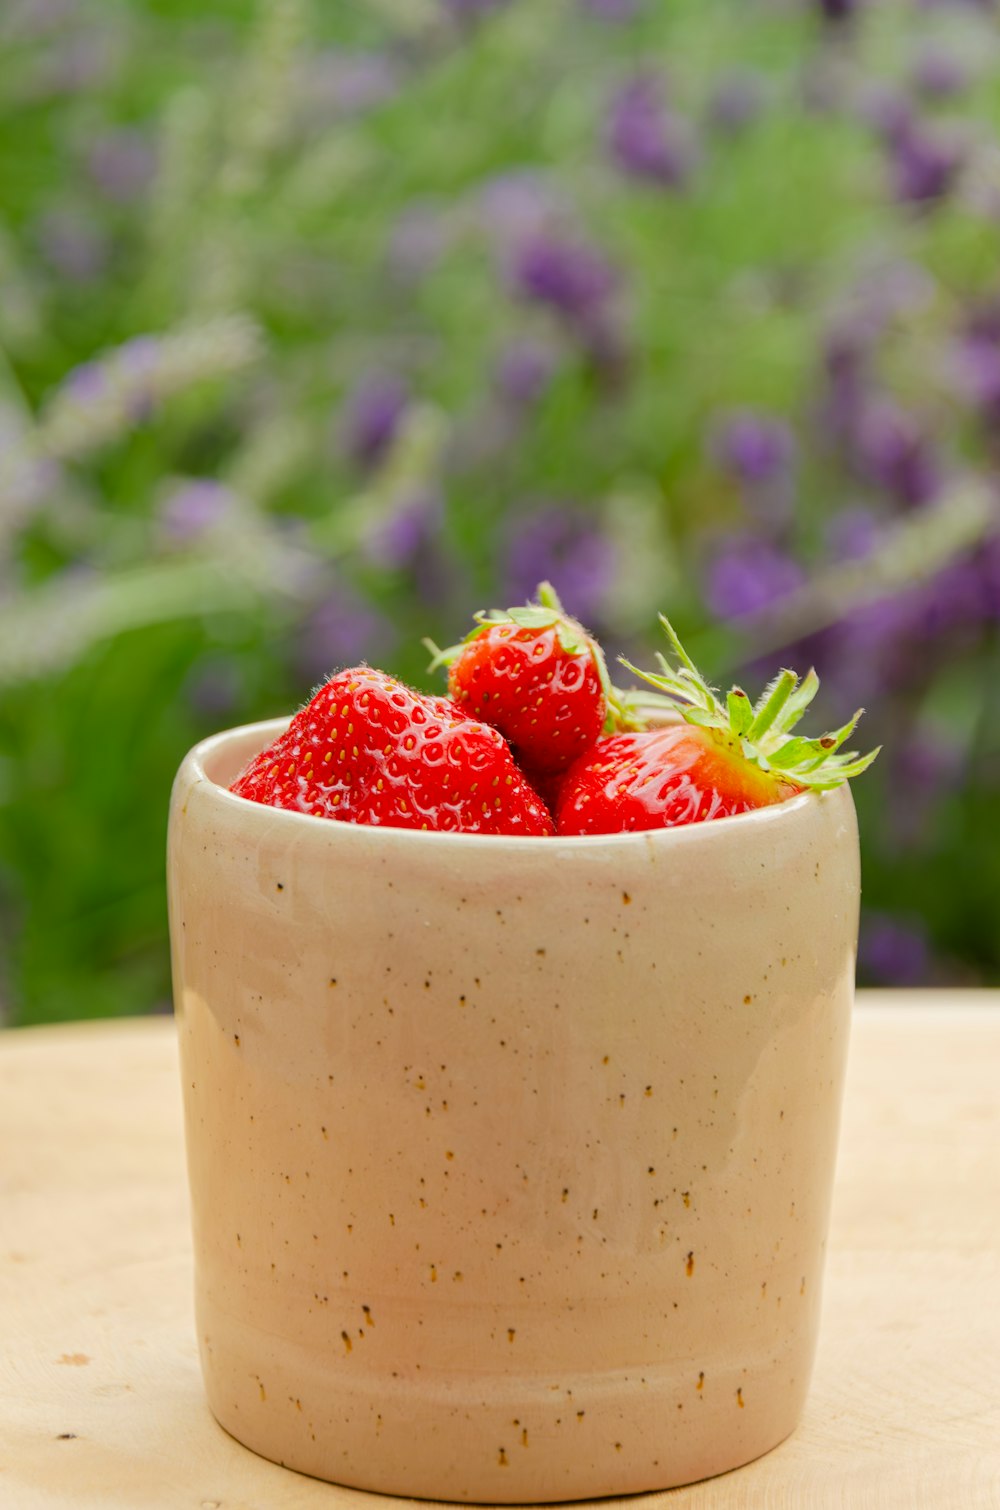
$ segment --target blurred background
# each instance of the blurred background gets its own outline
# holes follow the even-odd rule
[[[716,680],[743,679],[752,693],[782,663],[823,676],[817,722],[838,723],[865,704],[862,747],[886,746],[856,790],[864,842],[863,983],[1000,984],[1000,139],[1000,30],[991,4],[894,0],[375,0],[352,6],[265,0],[4,0],[0,25],[0,1010],[7,1024],[166,1010],[170,995],[162,853],[171,778],[187,747],[217,728],[294,709],[331,670],[364,658],[429,688],[421,636],[454,642],[477,608],[520,601],[546,576],[612,651],[650,660],[663,608]]]

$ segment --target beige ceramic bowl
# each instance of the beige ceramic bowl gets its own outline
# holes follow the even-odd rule
[[[205,741],[186,758],[175,784],[169,842],[170,901],[193,1216],[199,1339],[209,1403],[221,1424],[256,1452],[313,1476],[400,1495],[491,1502],[553,1501],[663,1488],[723,1472],[768,1451],[796,1426],[814,1354],[853,981],[859,884],[856,824],[848,788],[680,830],[603,838],[513,839],[364,828],[266,808],[230,795],[225,786],[282,724],[242,728]]]

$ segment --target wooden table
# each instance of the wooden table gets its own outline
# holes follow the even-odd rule
[[[172,1022],[162,1019],[11,1031],[0,1037],[0,1320],[0,1505],[5,1510],[313,1510],[343,1510],[392,1502],[304,1478],[254,1456],[217,1427],[203,1402],[191,1306],[191,1264],[175,1039]],[[792,1438],[760,1461],[713,1481],[637,1500],[658,1510],[823,1510],[828,1507],[971,1510],[1000,1506],[1000,993],[866,996],[856,1012],[819,1357],[805,1420]]]

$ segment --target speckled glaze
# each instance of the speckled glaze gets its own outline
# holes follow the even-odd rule
[[[664,1488],[720,1473],[765,1453],[795,1428],[807,1388],[814,1351],[853,983],[859,883],[856,821],[848,788],[685,829],[605,838],[512,839],[363,828],[255,806],[224,790],[245,761],[282,727],[274,722],[215,736],[188,755],[175,784],[169,839],[170,905],[193,1215],[199,1340],[209,1404],[222,1425],[256,1452],[313,1476],[400,1495],[496,1503],[556,1501]]]

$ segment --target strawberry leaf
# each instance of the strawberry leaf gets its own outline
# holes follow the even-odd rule
[[[777,732],[787,733],[795,726],[815,697],[820,685],[819,678],[814,668],[810,668],[802,682],[790,695],[784,707],[775,722],[774,727]]]
[[[796,688],[798,680],[794,672],[784,669],[767,687],[754,709],[753,721],[746,737],[754,744],[760,742],[770,729],[786,705],[789,698]]]
[[[859,721],[861,709],[840,728],[818,737],[806,738],[790,734],[816,696],[820,680],[812,668],[800,682],[795,672],[785,668],[771,681],[753,707],[743,689],[735,685],[727,694],[725,708],[682,646],[678,636],[666,615],[659,618],[672,647],[677,665],[657,653],[658,672],[646,672],[623,658],[621,663],[655,689],[660,701],[695,726],[717,729],[739,740],[744,757],[764,771],[770,771],[801,787],[822,790],[834,787],[868,769],[880,750],[861,756],[855,752],[839,753]]]
[[[749,699],[744,691],[738,687],[733,687],[727,695],[727,704],[730,726],[734,733],[741,737],[747,734],[753,722],[753,710]]]

